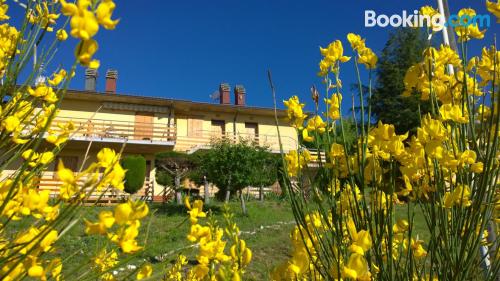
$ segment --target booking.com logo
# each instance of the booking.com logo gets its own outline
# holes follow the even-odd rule
[[[443,15],[438,14],[431,16],[419,14],[419,10],[414,10],[413,13],[409,13],[405,10],[403,10],[401,15],[398,14],[394,14],[390,16],[383,14],[377,15],[375,11],[371,10],[365,10],[365,27],[385,27],[389,26],[394,27],[420,27],[431,26],[434,31],[439,31],[448,26],[454,27],[461,26],[477,25],[480,28],[486,28],[490,27],[490,21],[491,23],[490,15],[486,14],[483,15],[479,14],[472,16],[465,14],[461,16],[455,14],[451,14],[447,21]]]

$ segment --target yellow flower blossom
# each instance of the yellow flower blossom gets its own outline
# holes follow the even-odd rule
[[[371,275],[368,268],[368,264],[365,258],[361,255],[357,253],[352,253],[349,258],[346,265],[343,268],[342,274],[344,278],[349,278],[353,280],[371,280]]]
[[[459,38],[459,42],[462,41],[468,41],[471,39],[480,39],[484,38],[485,30],[480,31],[477,23],[472,23],[468,21],[472,20],[476,15],[475,10],[470,8],[465,8],[458,11],[458,17],[461,22],[457,23],[454,29],[456,33]]]
[[[203,201],[199,200],[194,201],[192,207],[189,201],[189,197],[185,197],[184,202],[187,209],[189,210],[188,213],[190,216],[190,220],[191,224],[195,224],[198,222],[198,218],[202,218],[206,217],[206,213],[202,211],[203,207]]]
[[[328,117],[332,119],[332,120],[336,120],[340,119],[340,110],[342,99],[342,95],[339,93],[335,94],[332,94],[330,98],[331,99],[325,99],[325,102],[328,106]]]
[[[470,198],[471,197],[471,193],[470,188],[466,185],[458,185],[450,192],[446,192],[443,199],[443,206],[446,208],[452,208],[453,206],[466,207],[471,206],[472,202]]]
[[[90,222],[86,220],[85,221],[86,226],[85,231],[86,234],[99,234],[104,235],[107,233],[107,229],[111,228],[113,225],[115,221],[115,219],[113,215],[113,212],[109,211],[101,211],[99,214],[99,221],[95,223]]]
[[[440,107],[439,113],[440,111],[441,116],[444,121],[450,120],[459,123],[464,123],[462,124],[468,123],[469,119],[468,112],[466,108],[462,111],[462,107],[458,105],[444,104]]]
[[[286,108],[287,117],[286,118],[289,123],[294,127],[300,129],[303,127],[304,120],[305,120],[307,116],[303,111],[304,104],[300,102],[298,97],[297,96],[293,96],[288,100],[283,102]]]
[[[97,52],[98,48],[98,44],[95,40],[91,39],[87,39],[89,40],[82,41],[78,44],[75,50],[75,55],[77,58],[79,63],[83,65],[84,66],[88,66],[92,61],[93,55]],[[95,61],[94,63],[94,69],[95,67]]]
[[[7,132],[9,133],[14,131],[17,130],[21,123],[18,117],[11,115],[2,120],[1,124],[3,129]]]
[[[110,29],[110,30],[114,29],[117,24],[118,24],[119,20],[112,20],[111,17],[116,5],[115,4],[112,0],[103,0],[98,6],[96,10],[96,15],[98,23],[104,27],[106,29]]]
[[[56,36],[57,40],[62,41],[63,41],[67,40],[68,36],[67,32],[63,29],[59,29],[58,31],[57,29]]]
[[[62,68],[59,72],[54,74],[52,79],[49,79],[48,81],[49,85],[54,86],[54,87],[59,85],[67,76],[67,72],[63,69]]]
[[[141,280],[147,278],[151,276],[153,271],[151,264],[147,263],[143,265],[142,265],[138,272],[137,272],[136,276],[136,280]]]
[[[491,13],[497,17],[497,23],[500,23],[500,1],[497,0],[497,3],[487,0],[486,3],[487,10]]]

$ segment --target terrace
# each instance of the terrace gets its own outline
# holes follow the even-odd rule
[[[127,121],[89,118],[77,118],[57,117],[54,121],[51,129],[57,132],[60,128],[56,125],[62,125],[66,124],[70,121],[74,123],[76,129],[70,138],[71,140],[82,141],[106,142],[113,143],[121,143],[125,142],[133,144],[149,144],[172,147],[175,143],[176,137],[176,127],[173,125],[161,124],[150,122]]]

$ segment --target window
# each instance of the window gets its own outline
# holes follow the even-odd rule
[[[203,120],[201,119],[188,118],[188,136],[191,137],[201,137],[203,134],[203,130],[202,132],[203,126]]]
[[[246,124],[245,122],[246,136],[244,137],[248,137],[251,140],[258,141],[259,138],[258,125],[257,123],[253,123],[247,122]]]
[[[213,137],[224,137],[226,133],[225,126],[225,121],[223,120],[212,120],[211,123],[211,133]]]

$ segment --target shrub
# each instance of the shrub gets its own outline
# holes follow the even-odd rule
[[[123,158],[121,162],[122,167],[127,170],[125,176],[124,190],[128,193],[133,194],[137,192],[144,185],[146,169],[146,161],[144,157],[140,155],[135,156],[128,156]]]

